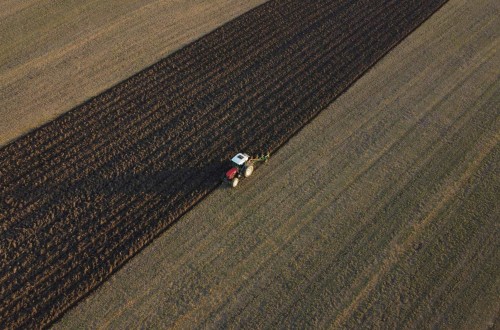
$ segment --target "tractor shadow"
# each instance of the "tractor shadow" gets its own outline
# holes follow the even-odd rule
[[[222,180],[225,172],[230,166],[229,162],[224,161],[203,163],[201,166],[164,166],[157,170],[146,169],[139,172],[128,172],[124,174],[119,174],[115,177],[111,179],[101,178],[98,172],[95,177],[89,179],[92,184],[88,185],[84,181],[82,187],[89,188],[94,191],[108,195],[112,195],[116,193],[128,195],[143,194],[156,194],[159,198],[167,200],[180,194],[188,196],[194,194],[205,193],[219,187],[225,187]],[[99,181],[99,176],[103,185],[96,186],[94,182]]]
[[[157,170],[147,168],[138,172],[133,166],[125,171],[116,170],[112,167],[97,170],[86,174],[80,173],[70,179],[59,182],[48,182],[42,185],[38,184],[34,181],[29,181],[13,190],[7,192],[6,197],[14,203],[6,203],[0,202],[1,206],[7,208],[34,203],[41,199],[49,200],[44,207],[50,209],[57,205],[61,206],[65,203],[70,209],[72,204],[82,201],[98,201],[120,199],[131,199],[141,195],[155,196],[155,198],[167,202],[173,199],[195,197],[200,194],[205,194],[215,189],[225,189],[230,186],[223,182],[224,173],[231,167],[229,161],[211,161],[198,166],[161,165]]]

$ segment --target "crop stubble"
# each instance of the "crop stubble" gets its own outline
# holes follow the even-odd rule
[[[251,153],[276,149],[343,91],[382,56],[445,2],[425,1],[319,1],[305,5],[299,1],[270,1],[132,77],[52,122],[0,149],[1,229],[0,313],[2,324],[16,327],[47,324],[96,286],[217,185],[226,158],[236,151],[243,150]]]

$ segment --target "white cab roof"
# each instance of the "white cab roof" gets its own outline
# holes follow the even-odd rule
[[[230,160],[238,165],[242,165],[250,158],[249,155],[243,153],[239,153]]]

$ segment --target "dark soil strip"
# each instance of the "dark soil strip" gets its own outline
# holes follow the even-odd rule
[[[0,150],[0,328],[26,328],[47,326],[73,304],[99,285],[113,272],[218,185],[225,166],[224,161],[237,152],[257,153],[278,148],[339,95],[378,60],[441,6],[446,0],[371,0],[305,1],[279,0],[269,2],[247,13],[48,124],[28,134]],[[254,178],[246,184],[266,184]]]

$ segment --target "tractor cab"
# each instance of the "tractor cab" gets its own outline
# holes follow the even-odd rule
[[[249,160],[250,156],[246,154],[242,153],[239,153],[231,159],[231,162],[234,167],[240,168]]]

